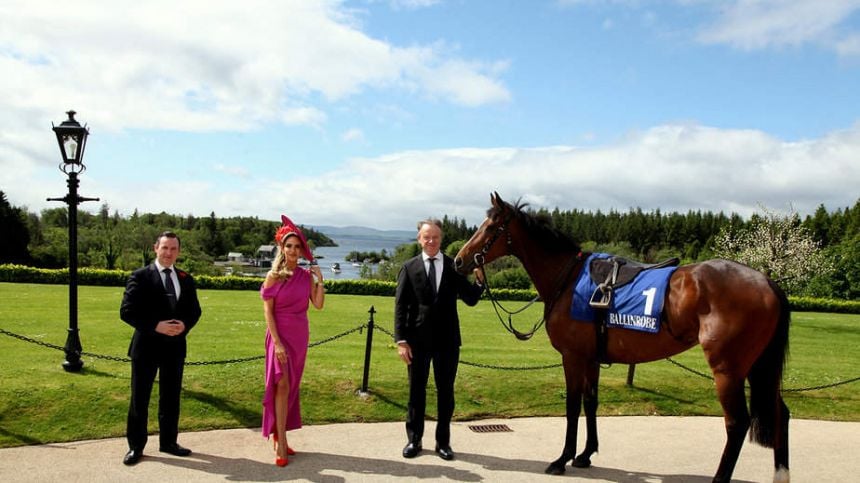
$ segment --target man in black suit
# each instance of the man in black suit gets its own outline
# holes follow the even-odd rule
[[[417,239],[423,253],[405,262],[399,272],[395,303],[395,338],[400,358],[408,365],[409,399],[407,410],[406,427],[408,442],[402,453],[405,458],[415,457],[422,450],[426,397],[426,387],[432,362],[437,394],[436,452],[446,461],[454,458],[450,443],[450,423],[454,410],[454,383],[458,366],[461,341],[457,304],[458,297],[471,307],[477,303],[483,290],[483,272],[475,270],[476,282],[471,283],[454,269],[452,259],[439,252],[442,239],[442,223],[435,218],[419,222]]]
[[[152,264],[134,271],[128,280],[120,309],[120,318],[135,329],[131,341],[128,354],[131,359],[131,396],[127,422],[127,437],[129,449],[122,462],[127,465],[134,465],[141,459],[147,440],[148,407],[155,376],[159,372],[159,403],[158,410],[160,451],[178,456],[188,456],[192,451],[177,444],[180,397],[186,349],[186,335],[194,327],[201,315],[195,284],[190,274],[176,268],[174,264],[180,253],[180,239],[174,232],[163,232],[158,236],[154,248],[156,259]]]

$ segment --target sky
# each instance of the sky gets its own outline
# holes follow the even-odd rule
[[[81,203],[79,209],[97,213],[102,204],[126,217],[134,212],[223,217],[250,216],[276,221],[282,213],[303,225],[366,226],[381,229],[413,229],[418,219],[447,215],[480,225],[494,191],[507,201],[522,200],[537,209],[707,211],[747,216],[760,211],[812,213],[822,205],[830,211],[855,205],[860,190],[860,0],[261,0],[225,1],[107,0],[103,1],[3,0],[0,4],[0,185],[10,203],[34,212],[66,205],[45,198],[65,196],[67,187],[52,126],[64,121],[70,108],[90,130],[78,193],[101,201]]]

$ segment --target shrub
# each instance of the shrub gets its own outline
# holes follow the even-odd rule
[[[0,282],[18,283],[69,284],[69,269],[44,269],[12,264],[0,264]],[[380,280],[361,279],[359,280],[328,280],[324,282],[328,294],[384,296],[395,296],[396,282]],[[860,301],[788,296],[792,311],[860,314]],[[263,279],[255,277],[195,275],[198,288],[220,290],[259,290]],[[80,285],[111,286],[124,287],[131,272],[122,270],[112,270],[89,268],[81,268],[78,272]],[[533,289],[498,288],[493,287],[492,292],[494,297],[500,300],[523,301],[530,301],[537,295]],[[482,297],[487,298],[486,291]]]

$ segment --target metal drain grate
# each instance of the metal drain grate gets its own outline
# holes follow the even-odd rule
[[[474,432],[480,433],[503,432],[513,432],[507,425],[503,424],[489,424],[487,425],[469,425],[469,428]]]

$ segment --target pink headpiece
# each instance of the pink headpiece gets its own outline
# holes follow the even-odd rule
[[[304,254],[304,258],[311,262],[315,261],[307,241],[301,230],[285,215],[281,215],[282,222],[282,226],[277,229],[275,236],[275,241],[280,244],[290,235],[296,235],[300,240]]]

